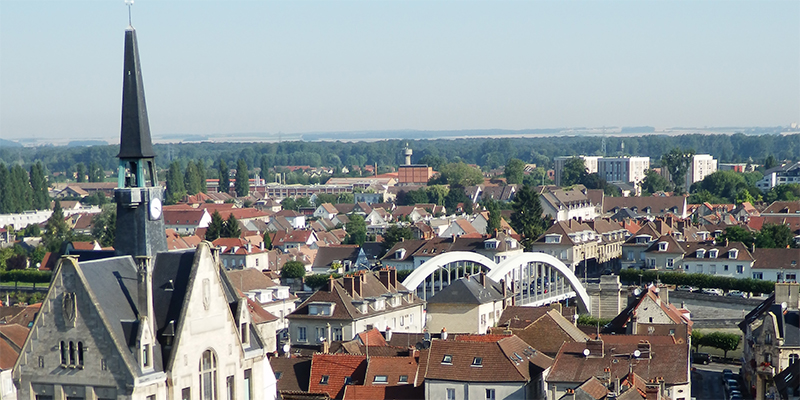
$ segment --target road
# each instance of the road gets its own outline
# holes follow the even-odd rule
[[[722,372],[725,368],[734,371],[734,376],[738,379],[739,365],[721,364],[712,362],[708,365],[692,365],[697,369],[692,374],[692,398],[698,400],[725,400],[727,399],[722,380]],[[747,393],[743,393],[746,399]]]

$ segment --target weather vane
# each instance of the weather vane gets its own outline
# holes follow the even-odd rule
[[[133,5],[134,1],[135,0],[125,0],[125,4],[126,4],[128,8],[129,20],[129,25],[132,25],[131,20],[131,6]]]

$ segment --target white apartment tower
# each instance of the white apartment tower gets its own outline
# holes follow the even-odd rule
[[[650,167],[650,161],[649,157],[603,157],[598,160],[597,167],[597,171],[599,176],[609,182],[621,182],[630,183],[635,187],[644,179],[645,173]]]
[[[718,161],[708,154],[695,154],[692,158],[686,175],[685,188],[687,191],[693,183],[703,180],[707,176],[717,171]]]

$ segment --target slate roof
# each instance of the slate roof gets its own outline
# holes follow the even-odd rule
[[[657,342],[653,340],[659,336],[607,335],[601,337],[604,343],[604,357],[585,357],[583,352],[586,348],[586,343],[577,342],[564,344],[558,354],[547,378],[547,382],[571,382],[577,384],[584,382],[591,377],[602,375],[605,368],[610,368],[610,376],[612,380],[625,377],[629,371],[628,358],[622,355],[631,354],[638,349],[639,341],[650,341],[651,350],[649,354],[650,358],[643,356],[639,357],[637,362],[632,364],[633,372],[646,379],[651,379],[657,377],[663,377],[667,385],[677,385],[689,382],[688,369],[689,347],[685,344]],[[612,359],[616,359],[620,361],[613,364]]]
[[[506,297],[511,295],[510,290],[504,298],[502,288],[500,284],[492,280],[484,275],[485,285],[480,284],[480,276],[477,274],[467,278],[463,277],[451,283],[450,285],[438,292],[427,300],[428,304],[483,304],[501,301]]]
[[[525,313],[524,307],[507,307],[500,321],[504,322],[491,330],[494,333],[505,332],[509,329],[521,339],[546,355],[554,357],[565,342],[584,342],[590,338],[569,320],[556,310],[549,307],[536,307],[537,312]],[[513,315],[512,319],[506,320],[508,315]],[[521,314],[522,318],[516,317]]]
[[[713,260],[709,250],[714,249],[718,250],[717,259],[722,261],[731,259],[729,251],[732,249],[738,249],[736,260],[741,261],[754,261],[754,257],[743,243],[739,242],[729,242],[728,246],[723,243],[715,243],[712,241],[706,241],[704,242],[683,242],[683,248],[685,252],[684,260],[698,260],[702,259],[707,260]],[[697,249],[704,249],[706,250],[703,258],[697,258]]]
[[[672,235],[665,235],[660,237],[655,241],[647,248],[646,252],[650,252],[666,254],[683,254],[686,252],[683,248],[682,243],[677,241]],[[665,251],[660,250],[660,242],[665,242],[668,244]]]
[[[630,197],[604,197],[603,212],[608,213],[614,212],[615,209],[620,210],[626,208],[633,210],[635,208],[637,213],[643,213],[648,206],[651,209],[650,214],[664,214],[673,212],[682,216],[685,211],[684,207],[685,201],[685,197],[681,196],[647,196],[643,197],[634,196]]]
[[[752,267],[754,269],[783,269],[791,271],[793,270],[797,271],[800,266],[800,249],[796,248],[757,248],[753,254],[755,261]]]
[[[125,30],[124,75],[122,109],[122,121],[120,141],[120,151],[117,157],[121,159],[130,158],[154,158],[156,154],[153,150],[145,101],[145,97],[139,58],[138,48],[135,29],[130,26]]]
[[[289,358],[285,357],[274,357],[270,358],[271,367],[277,378],[277,388],[279,392],[290,391],[308,391],[309,385],[309,381],[312,357],[293,356]]]
[[[763,210],[761,214],[793,214],[800,213],[800,201],[776,201],[771,203],[767,208]]]
[[[318,248],[316,256],[312,265],[312,268],[319,268],[330,267],[334,261],[338,261],[343,262],[347,260],[353,262],[354,265],[357,260],[360,252],[360,247],[356,245],[336,245],[332,246],[323,246]]]
[[[425,361],[424,379],[466,382],[514,382],[527,383],[531,378],[531,371],[537,367],[542,370],[552,366],[553,360],[530,347],[516,336],[508,336],[493,342],[472,342],[467,345],[463,342],[447,340],[433,340]],[[481,358],[481,367],[473,366],[477,357]],[[449,355],[451,360],[450,364],[445,362],[444,355]]]

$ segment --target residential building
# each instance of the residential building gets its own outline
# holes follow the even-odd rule
[[[286,219],[291,225],[295,229],[301,229],[305,228],[306,224],[306,216],[295,211],[291,210],[281,210],[272,217],[282,217]]]
[[[313,294],[288,316],[291,328],[291,344],[312,344],[327,340],[350,340],[359,332],[374,328],[390,328],[395,331],[421,332],[425,322],[423,318],[423,301],[412,292],[408,290],[398,281],[395,269],[389,268],[373,272],[360,271],[336,280],[331,279],[327,285]]]
[[[586,342],[590,338],[575,325],[575,309],[568,307],[562,308],[558,302],[552,305],[537,307],[513,306],[506,307],[497,323],[497,327],[491,329],[492,334],[513,334],[532,346],[536,345],[537,350],[550,357],[555,357],[563,343],[580,342]]]
[[[779,399],[778,383],[775,378],[791,364],[800,362],[800,296],[800,284],[779,282],[775,285],[775,292],[745,316],[739,327],[744,334],[742,362],[742,377],[745,383],[745,388],[754,388],[753,399]]]
[[[621,266],[623,269],[630,268],[645,268],[646,257],[645,253],[656,239],[673,233],[672,227],[662,221],[652,222],[648,221],[635,232],[635,234],[630,235],[622,245],[622,253]]]
[[[756,183],[756,187],[765,192],[770,190],[777,185],[795,183],[800,183],[800,162],[797,163],[784,165],[765,171],[763,178]]]
[[[268,268],[268,252],[263,246],[263,241],[260,246],[253,246],[247,240],[239,238],[218,238],[211,243],[219,249],[220,258],[225,269],[239,269],[252,268],[258,271]]]
[[[446,287],[427,299],[427,306],[426,310],[430,320],[427,323],[427,329],[431,331],[439,331],[446,328],[453,332],[479,334],[485,333],[491,328],[495,326],[506,306],[510,304],[512,294],[507,289],[504,281],[496,282],[486,277],[485,273],[481,273],[460,278],[452,282]]]
[[[646,196],[644,197],[604,197],[603,212],[608,215],[617,213],[626,208],[641,217],[646,217],[651,220],[657,217],[663,217],[670,214],[682,219],[689,217],[686,196]]]
[[[588,173],[598,173],[598,162],[601,157],[597,156],[582,156],[561,156],[553,158],[554,166],[554,182],[556,186],[562,186],[563,168],[567,161],[576,157],[583,160]]]
[[[753,278],[777,282],[798,282],[798,273],[800,273],[800,266],[797,265],[800,261],[800,249],[796,248],[752,248],[752,255],[755,259],[751,269]]]
[[[645,260],[645,268],[649,269],[670,270],[676,269],[680,270],[683,258],[685,254],[684,243],[680,242],[672,235],[663,235],[651,243],[649,247],[644,252]]]
[[[184,206],[178,206],[179,208],[165,208],[163,212],[165,225],[167,229],[171,229],[181,235],[193,235],[199,228],[207,228],[211,221],[211,216],[206,209],[182,208]]]
[[[755,259],[753,254],[740,242],[721,243],[713,240],[702,242],[684,242],[683,247],[685,254],[681,263],[681,268],[688,273],[703,273],[713,275],[740,278],[747,278],[762,279],[762,273],[751,272]]]
[[[329,220],[333,218],[337,213],[338,215],[338,210],[330,203],[323,203],[314,211],[313,216],[316,218],[321,218]]]
[[[279,249],[285,253],[289,251],[289,249],[296,248],[303,246],[314,246],[318,239],[316,233],[312,230],[293,230],[291,231],[277,231],[272,236],[271,241],[273,248]]]
[[[416,239],[412,240],[404,240],[397,243],[390,249],[387,252],[381,259],[382,264],[388,267],[394,268],[397,270],[412,270],[416,268],[415,264],[413,254],[428,241],[426,239]]]
[[[717,160],[708,154],[694,154],[691,159],[687,170],[684,187],[687,191],[693,183],[701,181],[707,176],[717,171]]]
[[[0,324],[0,397],[4,400],[17,400],[17,388],[13,385],[12,370],[29,333],[29,329],[19,324]]]
[[[481,235],[471,224],[468,220],[462,218],[458,218],[451,221],[449,225],[439,236],[445,238],[459,237],[467,235],[476,235],[480,236]]]
[[[559,221],[555,223],[541,236],[534,241],[532,247],[532,251],[537,252],[542,252],[554,256],[570,267],[573,272],[582,272],[582,270],[575,271],[579,264],[586,266],[586,260],[592,259],[596,259],[598,255],[598,243],[599,235],[587,224],[574,219],[566,221]]]
[[[333,271],[340,274],[360,270],[369,269],[369,261],[360,246],[354,245],[337,245],[333,246],[322,246],[317,249],[317,254],[312,265],[312,273],[329,273]]]
[[[678,343],[671,336],[623,335],[602,335],[583,343],[579,342],[565,343],[561,348],[546,380],[548,385],[550,399],[560,399],[568,392],[577,388],[593,377],[602,377],[609,382],[624,381],[630,373],[634,373],[645,381],[656,379],[662,379],[669,398],[677,400],[689,400],[691,396],[690,349],[687,343]]]
[[[659,287],[652,285],[640,294],[633,297],[626,308],[608,324],[603,328],[603,332],[613,334],[626,335],[671,336],[678,344],[684,344],[688,346],[693,324],[690,318],[690,311],[676,307],[669,302],[669,290],[667,286]]]
[[[603,157],[598,159],[597,174],[608,182],[618,182],[629,183],[640,191],[639,183],[645,178],[645,173],[650,167],[650,161],[649,157]]]
[[[571,188],[565,189],[550,187],[543,187],[539,199],[542,206],[543,212],[552,218],[556,221],[564,221],[572,219],[576,219],[584,221],[592,220],[598,216],[596,204],[591,203],[587,195],[587,189],[582,185],[577,185]]]
[[[553,359],[536,350],[516,336],[486,335],[482,336],[460,336],[454,340],[432,340],[424,360],[420,360],[420,364],[426,366],[424,377],[425,399],[467,400],[471,399],[545,399],[547,395],[546,379],[553,363]]]
[[[299,299],[296,295],[290,293],[290,287],[281,285],[276,283],[259,270],[251,269],[246,269],[242,270],[234,270],[226,271],[232,285],[251,300],[255,302],[266,311],[278,318],[275,330],[288,328],[289,325],[286,317],[295,310]],[[274,340],[275,331],[272,334]]]

